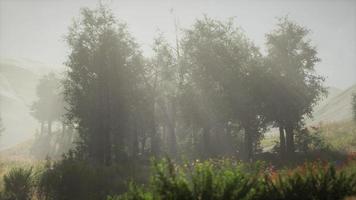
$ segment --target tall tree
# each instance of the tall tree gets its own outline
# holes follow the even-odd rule
[[[268,54],[266,59],[266,63],[269,74],[269,83],[265,89],[265,96],[269,106],[269,116],[279,128],[280,132],[280,140],[281,151],[285,151],[290,154],[294,152],[294,131],[298,126],[302,125],[303,119],[307,116],[311,117],[313,106],[326,94],[326,90],[323,86],[324,78],[316,74],[314,68],[316,63],[320,61],[317,55],[317,51],[308,38],[309,30],[291,21],[286,17],[280,19],[276,29],[270,33],[266,35],[267,40]],[[281,152],[282,156],[285,153]]]
[[[235,25],[233,21],[223,22],[206,17],[200,20],[197,20],[192,29],[186,31],[185,37],[183,40],[183,50],[186,67],[185,71],[187,91],[191,91],[191,99],[196,99],[197,102],[192,111],[197,114],[195,121],[199,123],[202,130],[202,134],[204,146],[204,152],[212,153],[210,147],[212,144],[211,135],[215,133],[223,133],[228,124],[232,122],[237,122],[245,129],[245,152],[247,160],[252,158],[254,139],[258,133],[261,126],[261,120],[259,98],[255,88],[258,84],[257,72],[260,66],[260,55],[257,48],[249,41]]]
[[[38,99],[32,104],[31,109],[31,114],[40,122],[41,126],[41,136],[44,132],[44,127],[46,122],[48,127],[47,131],[49,135],[52,133],[52,125],[54,121],[59,120],[63,112],[62,102],[63,102],[62,95],[61,97],[60,81],[54,73],[50,73],[42,77],[39,82],[36,89]]]
[[[79,148],[87,158],[95,163],[108,165],[112,163],[112,160],[123,160],[127,155],[125,143],[128,139],[130,119],[132,119],[134,104],[137,100],[137,89],[140,85],[141,81],[142,65],[142,57],[137,45],[127,30],[126,25],[117,21],[109,9],[101,5],[99,8],[93,10],[86,8],[82,9],[81,14],[81,18],[72,25],[67,36],[67,43],[70,49],[70,54],[66,64],[68,67],[67,74],[67,78],[65,82],[65,97],[68,104],[68,118],[77,125],[81,140],[81,144]]]
[[[178,57],[174,54],[174,50],[164,38],[161,34],[154,41],[153,50],[154,54],[150,61],[150,84],[152,89],[152,93],[154,100],[154,109],[156,113],[157,118],[161,123],[159,124],[161,129],[164,130],[163,135],[166,139],[167,145],[167,149],[170,156],[174,157],[177,153],[177,138],[176,134],[177,116],[178,109],[177,104],[177,98],[179,90],[178,83],[179,85],[178,66]]]

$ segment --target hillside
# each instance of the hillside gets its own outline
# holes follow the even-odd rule
[[[37,123],[30,114],[30,107],[36,96],[36,88],[39,78],[43,75],[52,71],[52,67],[39,62],[22,59],[0,59],[0,113],[4,124],[5,130],[2,134],[0,140],[0,149],[6,148],[18,143],[26,140],[32,137],[37,127]]]
[[[325,123],[342,121],[346,121],[352,119],[352,108],[351,106],[352,94],[356,93],[356,84],[343,91],[333,88],[329,88],[329,95],[326,99],[319,103],[319,105],[315,107],[313,115],[314,115],[313,119],[309,120],[308,124],[316,124],[321,122]]]

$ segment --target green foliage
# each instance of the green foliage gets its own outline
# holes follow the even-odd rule
[[[355,170],[352,174],[347,174],[342,170],[338,172],[336,171],[335,167],[326,163],[317,162],[313,163],[307,163],[297,169],[278,173],[272,173],[272,176],[266,176],[261,180],[259,189],[254,199],[302,199],[310,200],[315,199],[343,199],[348,196],[355,195],[356,193],[356,174]]]
[[[36,91],[38,100],[33,103],[31,107],[31,114],[41,123],[48,122],[49,133],[50,135],[50,128],[52,122],[60,119],[64,113],[64,109],[63,98],[61,95],[61,86],[59,78],[53,73],[49,73],[41,78],[37,86]],[[41,134],[43,134],[43,130],[41,130]]]
[[[140,107],[146,103],[144,93],[145,89],[143,81],[144,77],[143,62],[143,58],[133,38],[127,30],[126,24],[119,22],[114,16],[110,9],[102,5],[95,9],[86,8],[82,9],[80,18],[73,23],[66,38],[70,51],[66,64],[67,68],[66,78],[64,82],[65,93],[65,99],[68,104],[68,112],[67,117],[72,123],[78,125],[77,128],[80,138],[80,142],[78,148],[85,157],[93,163],[98,164],[110,165],[113,161],[124,161],[128,155],[134,154],[135,156],[138,154],[136,150],[137,145],[130,146],[128,142],[137,144],[138,132],[137,127],[147,130],[143,126],[144,123],[140,121],[142,115]]]
[[[324,78],[317,74],[314,67],[320,60],[317,56],[317,51],[308,38],[310,30],[292,21],[286,17],[280,19],[275,30],[266,35],[268,54],[265,58],[265,64],[268,69],[267,78],[267,83],[261,91],[265,95],[262,95],[266,102],[265,111],[266,117],[283,131],[281,131],[281,155],[283,156],[285,150],[290,154],[294,152],[294,130],[303,125],[303,121],[306,116],[311,116],[313,108],[317,103],[327,92],[325,87],[323,86]],[[285,129],[286,134],[283,138]]]
[[[304,199],[308,200],[321,199],[341,199],[356,194],[356,171],[346,173],[343,169],[338,171],[333,166],[322,162],[307,163],[293,170],[286,170],[276,171],[264,165],[244,165],[225,160],[226,161],[211,161],[202,163],[198,162],[183,166],[177,166],[168,160],[164,160],[155,164],[154,171],[151,183],[146,190],[135,185],[131,185],[130,190],[121,196],[107,198],[113,200],[123,199],[127,200],[136,199],[160,199],[164,200],[177,199],[199,199],[216,200],[225,199],[266,200],[270,199],[277,200]]]
[[[109,200],[152,200],[154,199],[151,193],[145,192],[142,187],[137,186],[135,183],[130,182],[128,190],[126,193],[118,197],[119,196],[110,196],[106,199]]]
[[[295,136],[295,143],[296,151],[307,153],[313,151],[320,151],[327,150],[331,147],[326,142],[322,135],[322,131],[321,129],[316,127],[312,128],[314,130],[310,131],[309,129],[305,128],[298,131]]]
[[[126,188],[125,182],[131,178],[135,178],[135,174],[142,177],[146,176],[148,175],[142,175],[139,170],[135,169],[135,167],[132,163],[128,164],[114,165],[109,167],[101,166],[92,166],[87,162],[75,159],[69,155],[61,161],[53,163],[48,162],[39,177],[38,191],[39,195],[42,199],[54,200],[63,199],[82,199],[91,200],[103,199],[108,195],[118,193],[122,193]],[[144,171],[142,167],[140,171]]]
[[[8,200],[28,200],[32,197],[34,182],[34,175],[32,169],[33,168],[12,168],[3,178],[4,186],[4,190],[2,196],[3,199]]]
[[[165,151],[174,158],[180,152],[189,152],[189,157],[209,158],[224,155],[236,155],[237,149],[248,160],[253,159],[253,155],[260,150],[260,141],[267,126],[272,124],[286,130],[286,142],[289,151],[294,152],[293,130],[300,126],[305,116],[311,114],[312,108],[325,92],[323,85],[323,77],[316,74],[314,67],[319,60],[316,49],[307,38],[309,30],[286,18],[281,18],[275,30],[266,36],[268,53],[265,57],[233,20],[222,21],[204,16],[183,32],[181,41],[176,40],[176,45],[171,45],[161,36],[154,40],[152,57],[145,59],[134,39],[128,31],[126,24],[120,22],[108,7],[101,5],[97,9],[82,8],[80,16],[69,29],[66,39],[69,49],[66,77],[64,83],[64,91],[68,112],[67,117],[79,132],[78,150],[90,163],[109,165],[113,163],[148,155],[159,155],[161,150]],[[242,140],[244,148],[237,147],[236,142]]]
[[[263,98],[259,94],[259,89],[263,82],[263,68],[261,56],[258,50],[254,45],[244,34],[232,20],[226,22],[213,19],[206,16],[204,18],[196,20],[192,28],[186,30],[182,42],[184,65],[185,79],[182,91],[182,112],[187,123],[198,131],[202,129],[202,138],[203,153],[209,156],[229,152],[233,149],[232,138],[231,124],[240,124],[245,131],[245,140],[246,154],[248,158],[252,158],[253,146],[259,138],[260,132],[264,126],[261,107]],[[217,148],[211,140],[215,137],[215,142],[222,142]],[[226,145],[226,150],[221,147]]]

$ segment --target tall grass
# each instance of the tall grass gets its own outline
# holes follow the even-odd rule
[[[218,161],[195,162],[189,165],[188,164],[179,166],[166,159],[154,164],[154,172],[151,178],[150,184],[146,186],[139,186],[131,184],[127,193],[123,195],[114,197],[108,197],[108,200],[146,200],[150,199],[173,200],[228,200],[239,199],[250,200],[254,199],[259,200],[284,200],[303,199],[307,200],[322,199],[328,199],[332,200],[343,199],[348,196],[356,195],[356,170],[351,168],[343,168],[337,169],[331,164],[324,162],[307,163],[301,166],[291,170],[275,170],[271,167],[262,163],[252,164],[245,164],[233,162],[228,160]]]

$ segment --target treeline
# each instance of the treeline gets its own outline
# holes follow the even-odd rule
[[[67,152],[74,147],[74,143],[76,136],[73,124],[69,123],[65,116],[66,111],[65,109],[66,105],[63,94],[63,85],[61,82],[61,78],[56,73],[49,73],[40,79],[36,89],[36,93],[38,98],[31,106],[31,115],[40,123],[40,129],[36,132],[35,139],[30,151],[33,156],[39,159],[43,159],[49,157],[56,159],[61,158],[62,154]]]
[[[327,93],[323,84],[324,79],[315,72],[314,67],[320,60],[317,56],[317,51],[308,37],[309,30],[285,17],[279,19],[275,29],[266,35],[266,53],[262,54],[260,50],[232,20],[220,21],[204,16],[196,21],[191,27],[180,31],[175,44],[170,44],[161,34],[154,40],[152,57],[143,57],[141,50],[128,30],[127,25],[119,21],[108,8],[101,6],[96,9],[82,8],[80,16],[69,29],[66,39],[70,52],[66,63],[67,69],[62,86],[65,101],[53,117],[50,112],[39,118],[37,105],[47,105],[40,102],[34,105],[34,114],[42,123],[46,122],[50,134],[52,121],[60,118],[61,109],[65,107],[64,127],[71,127],[76,129],[79,138],[75,151],[77,157],[99,165],[109,165],[131,159],[146,158],[152,156],[168,155],[178,159],[183,155],[188,158],[206,158],[220,156],[237,156],[246,160],[253,160],[255,153],[261,151],[260,141],[268,127],[278,127],[280,134],[279,154],[284,158],[292,155],[295,150],[294,143],[295,134],[304,127],[304,118],[311,116],[313,106]],[[43,109],[47,112],[55,107],[50,106]]]

